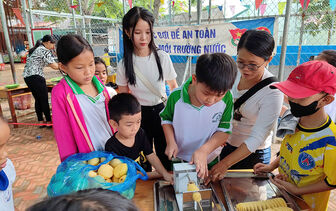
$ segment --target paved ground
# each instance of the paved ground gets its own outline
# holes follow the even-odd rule
[[[51,178],[60,162],[56,145],[52,129],[40,129],[35,126],[22,126],[16,129],[12,128],[12,134],[8,144],[8,156],[13,161],[17,174],[13,189],[15,206],[17,211],[25,210],[29,206],[46,197],[46,188]],[[18,114],[23,116],[19,118],[19,122],[33,123],[36,122],[35,116],[32,109],[24,111],[19,111]],[[7,84],[11,82],[11,75],[8,64],[6,67],[6,71],[0,71],[0,85]],[[328,211],[332,211],[336,210],[336,191],[333,191],[329,202],[329,207]],[[8,107],[7,100],[0,100],[1,105],[4,111],[4,115],[7,119],[10,117]],[[21,75],[22,73],[23,65],[17,63],[17,74],[19,83],[23,83]],[[45,77],[50,78],[55,77],[59,75],[57,71],[48,70]],[[275,153],[279,150],[279,144],[274,144],[272,147],[272,152]],[[41,139],[37,139],[36,136],[41,136]]]

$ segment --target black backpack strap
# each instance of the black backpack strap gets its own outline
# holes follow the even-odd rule
[[[257,92],[261,89],[270,84],[274,82],[276,82],[279,80],[275,77],[269,77],[259,82],[251,88],[244,94],[234,102],[234,110],[235,110],[239,109],[242,104]]]

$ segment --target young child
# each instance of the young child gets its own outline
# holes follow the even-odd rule
[[[7,158],[6,145],[7,142],[10,136],[10,129],[6,121],[0,116],[0,204],[1,210],[12,211],[14,211],[14,206],[13,197],[12,186],[15,180],[16,174],[14,166],[10,159]]]
[[[141,120],[141,106],[135,97],[131,94],[126,93],[122,93],[113,97],[109,102],[110,120],[111,125],[118,131],[107,141],[105,148],[106,151],[116,153],[117,155],[129,157],[139,163],[144,169],[147,172],[150,179],[162,176],[167,181],[173,183],[173,174],[168,173],[155,153],[153,152],[152,147],[143,129],[140,128]],[[152,172],[151,165],[158,171],[156,172]]]
[[[52,105],[54,133],[60,156],[62,162],[69,156],[76,153],[87,153],[93,151],[104,150],[106,140],[113,135],[113,130],[108,121],[109,117],[108,107],[107,105],[110,98],[106,89],[102,83],[94,75],[95,71],[95,67],[93,51],[89,44],[85,39],[78,35],[65,35],[57,42],[57,54],[59,62],[59,68],[67,75],[52,89]]]
[[[313,210],[320,211],[326,210],[330,193],[330,191],[336,187],[336,141],[335,137],[336,133],[336,127],[324,109],[324,107],[333,101],[336,90],[336,68],[324,61],[319,61],[315,60],[303,64],[297,67],[292,71],[287,80],[273,85],[287,95],[290,106],[291,112],[294,116],[300,118],[295,133],[291,135],[286,135],[281,145],[280,152],[280,156],[269,165],[259,163],[254,166],[255,173],[266,172],[270,172],[278,167],[280,174],[275,177],[273,181],[277,186],[293,194],[301,196]]]
[[[99,57],[96,57],[94,58],[95,62],[95,74],[101,81],[106,87],[107,90],[110,96],[111,97],[112,97],[118,93],[112,88],[112,87],[106,85],[106,84],[107,78],[107,67],[104,61]]]
[[[154,141],[155,151],[166,169],[170,169],[170,162],[165,154],[166,142],[163,130],[162,131],[161,120],[159,114],[164,107],[163,101],[166,100],[165,85],[166,81],[172,91],[177,87],[176,78],[176,73],[169,55],[165,52],[157,48],[154,42],[153,31],[154,21],[154,17],[152,13],[146,9],[141,7],[134,7],[126,13],[122,20],[123,30],[123,36],[124,56],[123,60],[119,62],[117,70],[116,82],[119,92],[126,93],[130,91],[138,100],[141,105],[142,120],[141,125],[152,145]],[[149,89],[147,84],[150,83],[153,88]],[[142,80],[140,75],[147,81]]]
[[[231,124],[233,109],[233,100],[231,92],[229,91],[232,87],[237,73],[237,67],[233,59],[229,56],[223,53],[217,53],[213,54],[207,54],[201,55],[197,61],[196,68],[196,74],[193,74],[182,86],[171,93],[168,99],[166,107],[160,114],[163,128],[167,142],[166,153],[169,159],[176,157],[195,164],[199,177],[207,176],[208,168],[207,164],[211,163],[210,167],[218,162],[218,156],[221,151],[221,147],[226,141],[231,131],[232,126]]]
[[[131,200],[129,200],[121,195],[117,192],[99,188],[97,189],[91,189],[79,191],[71,194],[54,197],[44,200],[34,205],[27,209],[27,211],[72,211],[76,210],[89,211],[138,211],[138,210]]]

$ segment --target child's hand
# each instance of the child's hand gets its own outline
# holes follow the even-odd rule
[[[178,153],[178,147],[176,143],[171,143],[169,144],[168,144],[166,148],[165,153],[168,157],[169,160],[171,160],[173,156],[175,159]]]
[[[208,176],[208,172],[207,159],[208,154],[200,149],[197,149],[193,154],[191,159],[190,164],[195,164],[196,166],[196,172],[198,173],[198,177],[202,178],[203,179]]]
[[[271,172],[273,171],[272,167],[270,165],[261,163],[256,163],[258,164],[254,165],[253,169],[255,174],[259,174]]]
[[[209,173],[209,176],[205,179],[205,183],[206,185],[212,182],[218,181],[223,179],[229,167],[226,164],[223,160],[221,161],[212,167]]]
[[[174,183],[174,179],[173,174],[167,172],[165,173],[164,173],[163,177],[165,181],[166,181],[173,185]]]
[[[286,181],[287,177],[287,176],[279,174],[275,176],[274,179],[271,177],[269,177],[269,178],[273,184],[275,184],[278,188],[283,189],[290,193],[294,195],[301,195],[298,187],[295,185],[291,183]]]

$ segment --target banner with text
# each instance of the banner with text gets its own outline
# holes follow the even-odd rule
[[[171,55],[185,55],[194,56],[206,53],[214,53],[219,52],[226,53],[232,56],[236,55],[236,48],[240,38],[245,31],[249,29],[258,29],[267,31],[273,35],[275,40],[277,40],[277,27],[275,27],[276,22],[277,22],[275,18],[265,18],[262,19],[216,24],[185,26],[161,27],[154,27],[154,37],[156,45],[161,49]]]

